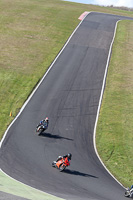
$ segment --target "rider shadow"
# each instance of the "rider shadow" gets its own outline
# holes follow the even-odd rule
[[[64,172],[65,173],[73,175],[81,176],[85,177],[98,178],[98,177],[88,174],[84,173],[74,170],[65,169]]]
[[[64,139],[73,141],[74,140],[66,137],[64,137],[57,135],[52,135],[54,134],[44,132],[43,134],[42,132],[40,136],[45,137],[56,139]]]

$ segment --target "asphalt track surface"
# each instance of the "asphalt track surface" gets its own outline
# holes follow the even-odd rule
[[[93,138],[94,127],[105,70],[110,47],[114,34],[115,27],[118,20],[130,19],[130,18],[100,13],[95,13],[91,12],[84,20],[78,28],[65,48],[58,58],[49,72],[23,111],[9,130],[3,142],[1,149],[0,165],[2,170],[12,177],[24,183],[41,190],[65,199],[74,199],[79,200],[83,199],[96,200],[125,200],[124,193],[124,188],[115,181],[105,169],[97,157],[94,149]],[[70,152],[72,153],[72,157],[71,166],[64,172],[60,172],[56,169],[51,167],[52,161],[56,159],[58,155],[63,155]],[[40,136],[36,135],[35,130],[36,126],[43,117],[48,116],[50,120],[49,127],[44,135]]]

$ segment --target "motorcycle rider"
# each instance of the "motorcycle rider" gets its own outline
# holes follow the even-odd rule
[[[45,119],[40,121],[41,122],[37,125],[37,129],[40,125],[44,126],[45,129],[47,129],[49,124],[49,120],[47,116]]]
[[[73,154],[69,153],[63,156],[59,156],[56,161],[57,162],[63,158],[65,159],[65,162],[69,162],[70,165],[70,161],[72,157],[72,155]]]

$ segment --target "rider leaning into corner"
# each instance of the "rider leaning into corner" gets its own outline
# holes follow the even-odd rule
[[[72,155],[73,154],[69,153],[63,156],[59,156],[56,161],[57,162],[63,158],[64,158],[66,163],[68,162],[70,166],[70,161],[72,157]]]
[[[44,120],[41,120],[37,127],[41,125],[42,125],[47,129],[48,128],[49,120],[47,116]]]

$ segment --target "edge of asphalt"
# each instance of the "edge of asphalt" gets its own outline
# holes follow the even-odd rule
[[[23,183],[11,177],[7,174],[0,168],[0,181],[1,179],[0,186],[0,191],[6,193],[18,196],[18,197],[22,197],[31,200],[29,199],[36,200],[44,200],[45,197],[45,200],[53,200],[51,199],[59,200],[63,200],[63,199],[49,194],[34,188]],[[14,122],[16,121],[20,114],[21,114],[28,103],[45,78],[53,66],[56,61],[63,51],[78,28],[79,28],[80,24],[84,21],[85,17],[90,13],[88,11],[88,13],[82,20],[75,29],[59,53],[51,64],[39,83],[33,91],[27,100],[22,107],[17,115],[8,127],[3,137],[0,142],[0,149],[6,136],[8,131]]]
[[[107,61],[105,71],[103,82],[101,93],[99,101],[98,109],[97,112],[96,119],[94,127],[93,137],[93,141],[95,152],[97,156],[101,163],[107,171],[115,180],[116,181],[124,188],[125,188],[111,173],[107,168],[101,159],[98,153],[96,146],[96,130],[98,121],[98,117],[99,115],[100,109],[102,102],[102,101],[104,90],[106,80],[108,68],[111,54],[112,47],[114,42],[115,37],[118,23],[123,20],[119,20],[116,22],[115,31],[114,29],[114,34],[110,47]]]
[[[42,200],[48,200],[52,200],[53,198],[59,200],[63,200],[63,199],[49,194],[22,183],[13,178],[9,176],[3,171],[0,168],[0,181],[1,179],[0,187],[0,191],[3,192],[21,197],[28,199],[37,200],[35,199]],[[102,100],[104,89],[107,73],[110,58],[112,46],[113,45],[117,27],[118,22],[121,21],[120,19],[119,21],[117,21],[112,42],[110,46],[108,58],[107,62],[104,76],[102,89],[97,112],[96,120],[94,128],[93,137],[93,142],[95,151],[98,158],[103,166],[112,177],[124,188],[125,188],[111,173],[104,164],[101,159],[98,153],[96,146],[96,139],[95,141],[96,135],[96,130],[98,119],[99,114]],[[9,126],[5,132],[5,133],[1,141],[0,142],[0,149],[6,136],[8,131],[14,122],[19,116],[21,114],[25,107],[36,91],[41,84],[44,79],[47,75],[60,55],[67,45],[73,35],[79,27],[80,25],[84,20],[91,12],[88,12],[88,13],[78,25],[73,32],[61,50],[55,59],[52,63],[47,71],[44,75],[39,83],[22,107],[19,113],[18,114]]]
[[[4,193],[8,194],[14,195],[18,197],[18,198],[15,198],[11,197],[11,199],[19,199],[20,196],[21,197],[28,200],[53,200],[51,199],[59,200],[63,200],[63,199],[52,195],[36,189],[22,183],[10,177],[1,170],[0,171],[0,181],[1,179],[0,187],[0,191],[3,192],[3,194],[4,196]],[[9,197],[8,198],[9,200]]]

